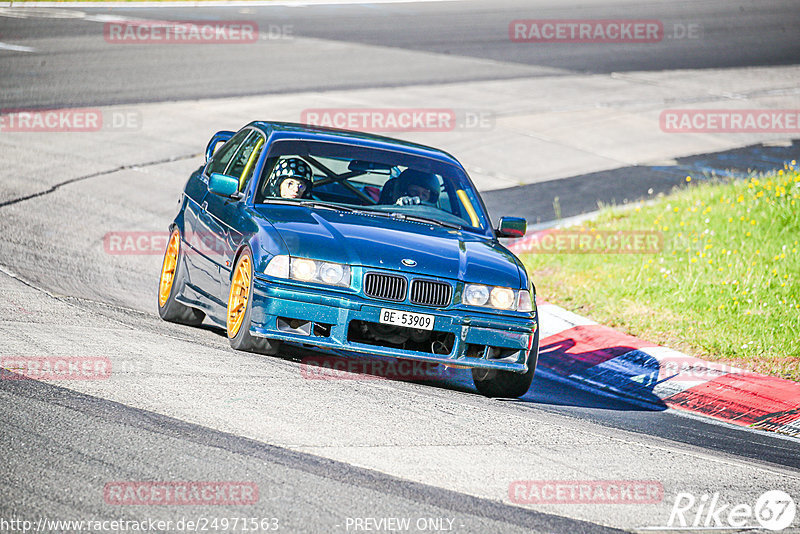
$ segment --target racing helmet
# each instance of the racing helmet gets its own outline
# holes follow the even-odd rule
[[[309,164],[300,158],[296,157],[290,157],[279,161],[272,170],[269,181],[270,185],[268,195],[274,197],[281,197],[280,188],[284,180],[291,178],[298,180],[306,184],[306,188],[302,196],[304,198],[310,197],[311,190],[313,183],[313,172]]]
[[[409,168],[401,172],[398,178],[398,191],[401,196],[404,195],[410,185],[416,185],[424,188],[430,190],[430,203],[434,204],[438,203],[440,191],[440,184],[438,179],[433,174]]]

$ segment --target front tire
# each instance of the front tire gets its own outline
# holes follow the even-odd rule
[[[518,373],[493,369],[472,368],[472,373],[474,384],[479,393],[485,396],[493,398],[518,398],[524,396],[530,388],[534,376],[538,353],[539,333],[537,328],[533,344],[528,356],[528,371],[524,373]]]
[[[172,230],[164,257],[159,284],[158,303],[159,316],[166,321],[193,326],[201,325],[205,316],[203,312],[185,305],[174,299],[182,282],[183,273],[181,268],[182,248],[179,229]]]
[[[280,343],[263,338],[257,338],[250,335],[252,303],[253,269],[252,253],[246,248],[238,258],[232,274],[226,317],[226,329],[231,347],[237,350],[272,355],[277,353]]]

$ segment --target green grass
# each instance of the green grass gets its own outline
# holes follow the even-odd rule
[[[632,209],[605,209],[595,219],[572,230],[592,232],[613,231],[657,231],[663,234],[663,247],[659,252],[646,254],[574,254],[521,254],[541,298],[638,337],[709,360],[727,363],[762,373],[800,381],[800,175],[794,162],[774,174],[749,176],[746,180],[697,180],[671,194]]]

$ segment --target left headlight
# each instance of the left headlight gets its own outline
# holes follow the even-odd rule
[[[330,262],[326,262],[304,258],[298,258],[285,255],[280,255],[272,258],[265,269],[264,273],[270,276],[292,279],[307,282],[315,282],[330,285],[349,287],[351,280],[351,271],[348,265]]]
[[[468,305],[474,306],[489,307],[501,310],[528,312],[532,312],[532,305],[530,293],[526,290],[515,290],[506,287],[490,286],[479,284],[466,284],[462,296],[462,303]]]

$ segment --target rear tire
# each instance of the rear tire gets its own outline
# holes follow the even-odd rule
[[[179,230],[177,228],[172,231],[164,257],[159,284],[158,305],[159,316],[166,321],[193,326],[197,326],[202,323],[205,315],[202,311],[185,305],[174,299],[178,289],[183,282],[182,255],[182,243]]]
[[[531,349],[528,355],[528,371],[524,373],[518,373],[493,369],[472,368],[472,373],[474,384],[479,393],[485,396],[493,398],[518,398],[524,396],[530,388],[534,376],[538,355],[538,349],[539,333],[537,329]]]
[[[252,300],[253,266],[252,253],[246,248],[239,257],[234,268],[231,280],[226,318],[226,329],[231,347],[238,350],[269,355],[277,354],[281,342],[251,336],[250,331],[251,322]]]

